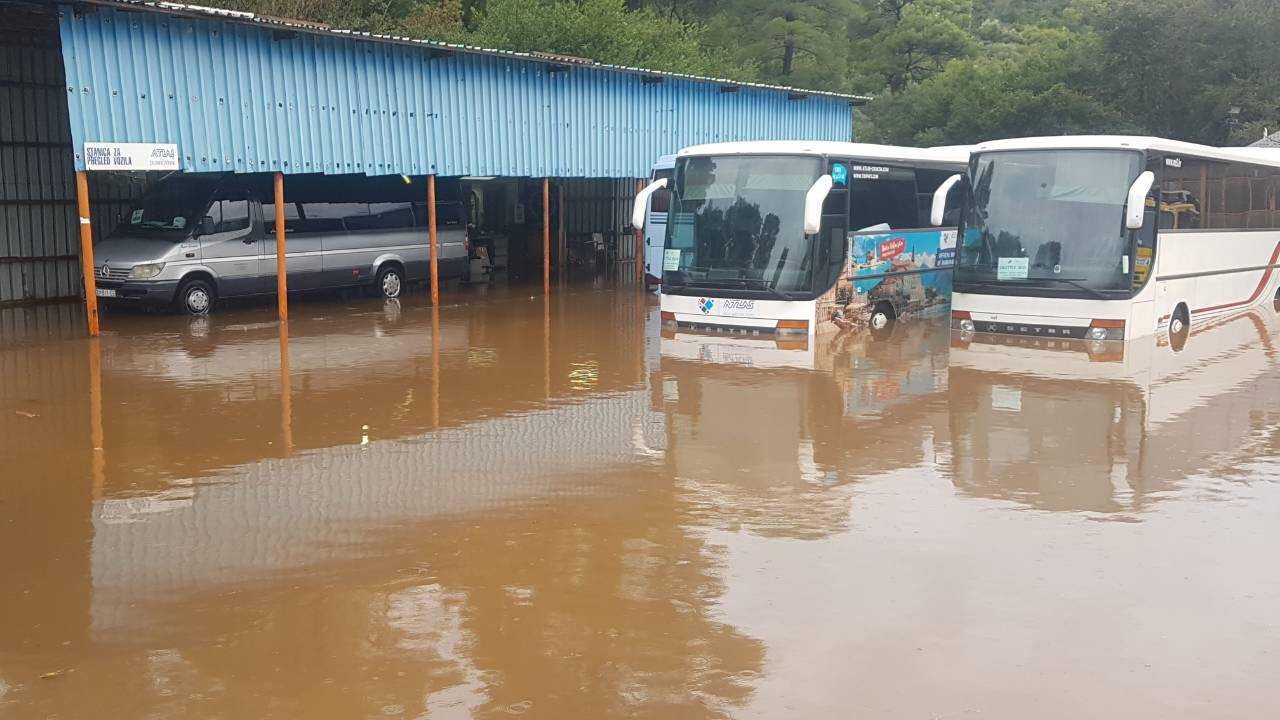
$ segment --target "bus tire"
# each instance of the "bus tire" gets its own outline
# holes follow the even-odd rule
[[[892,334],[897,315],[892,303],[882,300],[873,307],[869,319],[869,327],[873,338],[877,340],[887,338]]]
[[[195,278],[184,281],[175,296],[175,304],[177,309],[184,314],[192,316],[204,316],[209,314],[213,309],[216,299],[216,294],[212,283],[202,278]]]
[[[1175,351],[1180,351],[1184,348],[1190,333],[1190,321],[1189,310],[1185,304],[1179,304],[1174,310],[1169,321],[1168,331],[1171,348]]]

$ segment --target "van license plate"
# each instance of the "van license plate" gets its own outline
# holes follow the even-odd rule
[[[117,297],[117,290],[110,288],[96,288],[96,297],[112,298]]]

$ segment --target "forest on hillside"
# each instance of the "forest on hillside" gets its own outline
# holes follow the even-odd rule
[[[204,0],[207,4],[327,23],[331,26],[508,49],[562,53],[608,63],[875,96],[859,116],[858,140],[913,145],[958,144],[1025,135],[1099,132],[1148,134],[1216,145],[1246,144],[1280,128],[1280,1],[1268,0]]]

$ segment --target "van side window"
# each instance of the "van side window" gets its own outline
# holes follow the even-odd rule
[[[297,210],[297,204],[292,202],[287,202],[284,204],[285,212],[285,229],[287,233],[293,233],[298,231],[299,216]],[[263,218],[265,230],[269,234],[274,234],[275,228],[275,206],[273,202],[263,202],[262,207]]]
[[[214,233],[222,233],[246,230],[250,227],[249,200],[235,200],[223,199],[213,201],[207,214],[214,219],[215,224]]]
[[[851,186],[850,229],[856,230],[884,223],[895,229],[905,229],[922,227],[917,200],[915,171],[911,169],[880,166],[868,161],[853,161],[850,171],[850,182]]]
[[[375,203],[369,204],[365,213],[352,212],[343,217],[347,230],[394,229],[413,227],[413,215],[410,202],[401,203]]]
[[[462,203],[458,201],[440,201],[436,203],[437,228],[459,226],[466,222],[466,213]],[[413,203],[414,227],[427,227],[429,223],[427,211],[427,204],[423,202]]]

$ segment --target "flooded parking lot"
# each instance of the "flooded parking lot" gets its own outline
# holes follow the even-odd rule
[[[1275,313],[1268,307],[1200,328],[1180,352],[1154,340],[1121,347],[1031,348],[949,337],[945,321],[905,324],[883,342],[859,336],[828,343],[671,334],[661,329],[656,304],[634,291],[576,286],[547,298],[505,291],[434,311],[421,294],[390,302],[299,302],[286,329],[269,308],[245,307],[206,319],[108,314],[101,340],[86,340],[74,305],[3,311],[0,360],[0,717],[909,717],[1268,717],[1280,698],[1280,566],[1280,396]]]

